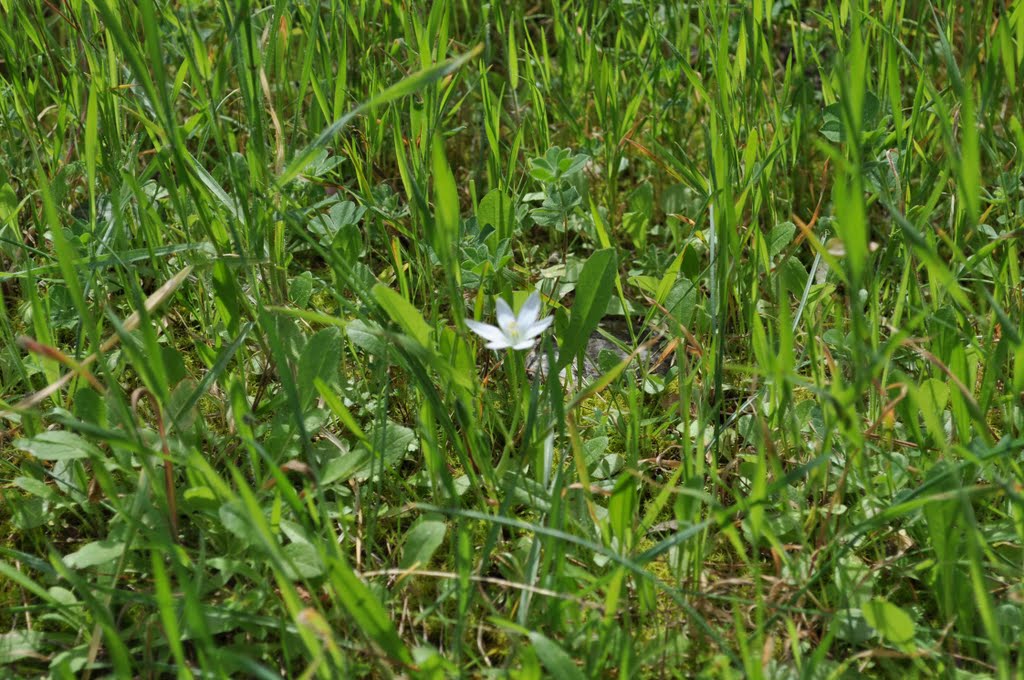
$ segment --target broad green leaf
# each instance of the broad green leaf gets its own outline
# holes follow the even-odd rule
[[[576,288],[576,295],[570,315],[569,324],[564,336],[558,363],[558,371],[568,366],[585,347],[590,336],[597,327],[607,307],[612,294],[612,287],[616,277],[615,253],[611,248],[594,252],[582,268]]]
[[[42,526],[52,519],[52,512],[46,507],[44,499],[37,497],[20,498],[12,494],[5,499],[11,514],[12,521],[15,527],[25,531]]]
[[[344,227],[358,225],[366,211],[366,207],[350,201],[345,201],[333,204],[327,215],[320,215],[310,221],[309,226],[310,231],[317,235],[320,243],[326,246],[331,244],[337,235]]]
[[[19,476],[13,480],[14,485],[37,497],[47,501],[56,501],[60,499],[60,495],[56,492],[54,488],[42,481],[31,477]]]
[[[581,170],[590,159],[588,155],[582,154],[573,155],[571,150],[555,146],[548,149],[544,156],[530,160],[530,174],[533,178],[546,183],[556,182],[557,180],[570,178]]]
[[[125,543],[104,540],[89,543],[83,546],[76,551],[63,557],[63,561],[69,568],[82,569],[108,563],[120,557],[125,549]]]
[[[40,630],[23,630],[19,629],[0,634],[0,665],[4,665],[30,658],[40,662],[47,659],[48,655],[40,652],[47,650],[44,644],[44,633]]]
[[[197,486],[186,489],[182,495],[182,500],[189,510],[194,511],[202,511],[214,513],[218,511],[220,505],[212,489],[207,486]]]
[[[560,645],[538,632],[530,632],[528,635],[535,651],[550,676],[559,680],[585,680],[585,676],[575,663],[570,655],[564,651]]]
[[[161,346],[160,351],[162,361],[169,386],[174,386],[179,384],[188,374],[185,364],[185,360],[181,352],[178,348],[167,346]]]
[[[646,275],[636,275],[629,277],[628,282],[635,286],[648,295],[655,296],[659,287],[661,282],[657,277]]]
[[[906,645],[913,640],[915,633],[915,628],[913,620],[904,610],[882,598],[875,598],[862,606],[861,611],[868,624],[873,628],[887,641],[898,646]]]
[[[365,442],[367,438],[352,414],[339,396],[325,383],[318,379],[314,381],[317,391],[324,400],[326,405],[330,409],[346,428],[360,440]]]
[[[767,244],[769,257],[773,258],[782,252],[792,241],[796,231],[796,226],[791,222],[784,222],[775,226],[768,235]]]
[[[300,308],[304,308],[307,306],[313,290],[313,277],[311,272],[307,271],[290,280],[288,294],[291,301],[294,305]]]
[[[403,550],[403,555],[400,567],[404,569],[416,567],[422,568],[427,565],[435,551],[440,547],[444,540],[446,532],[446,525],[443,521],[431,520],[425,520],[416,525],[407,533]]]
[[[650,221],[648,214],[637,212],[628,212],[622,215],[622,228],[631,238],[636,249],[642,249],[646,247],[646,239]]]
[[[340,453],[330,458],[324,466],[321,472],[320,484],[325,487],[335,483],[347,481],[356,473],[363,470],[369,470],[369,465],[371,461],[371,455],[365,447],[360,447],[349,451]]]
[[[429,348],[431,329],[417,309],[397,292],[381,284],[376,284],[372,290],[372,294],[391,319],[401,327],[403,331],[424,347]]]
[[[674,322],[690,328],[698,307],[700,291],[696,283],[688,279],[684,278],[677,281],[665,298],[664,304]]]
[[[586,462],[588,466],[592,466],[606,453],[610,440],[609,436],[597,436],[587,440],[583,444],[583,450]]]
[[[808,273],[803,264],[800,260],[794,257],[789,257],[781,265],[778,270],[782,277],[783,282],[787,290],[792,291],[801,291],[805,288],[808,278]]]
[[[836,117],[828,117],[826,114],[825,121],[820,129],[821,134],[834,143],[841,143],[845,137],[841,120]]]
[[[285,576],[291,580],[314,578],[323,575],[325,568],[316,547],[306,541],[295,541],[283,547],[283,553],[285,557],[284,566]]]
[[[514,224],[513,202],[511,198],[499,189],[493,189],[484,196],[479,205],[476,212],[478,224],[481,228],[491,225],[496,231],[498,240],[506,239],[511,237]]]
[[[390,421],[366,437],[356,423],[351,420],[351,415],[336,396],[325,396],[326,405],[339,416],[362,442],[353,449],[333,455],[324,466],[321,476],[321,484],[326,485],[354,478],[360,481],[366,481],[374,475],[393,468],[415,449],[416,437],[414,432],[410,429]]]
[[[221,505],[218,512],[219,519],[224,527],[247,545],[258,545],[260,541],[259,533],[248,516],[241,500],[232,500]]]
[[[383,356],[387,348],[385,341],[381,336],[381,330],[379,326],[359,319],[355,319],[346,325],[346,334],[351,342],[358,347],[363,350],[377,356]]]
[[[860,608],[847,608],[838,610],[835,614],[832,624],[836,630],[836,638],[852,644],[862,644],[871,638],[873,634],[872,628],[867,624]]]
[[[29,439],[19,439],[14,442],[15,447],[31,454],[41,460],[65,460],[92,457],[100,458],[104,456],[98,448],[73,432],[60,430],[43,432]]]
[[[367,459],[355,473],[356,480],[364,481],[370,478],[372,474],[394,467],[410,453],[416,441],[415,433],[409,428],[388,421],[383,427],[378,427],[370,436],[367,443],[372,447],[373,457]]]
[[[314,381],[318,378],[328,385],[336,385],[342,354],[341,332],[337,327],[329,327],[318,332],[311,337],[303,350],[298,363],[297,384],[301,408],[305,410],[309,408],[316,394]]]

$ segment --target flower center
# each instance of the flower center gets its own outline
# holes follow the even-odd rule
[[[519,340],[521,336],[520,330],[516,321],[510,321],[505,330],[507,335],[510,340],[515,341]]]

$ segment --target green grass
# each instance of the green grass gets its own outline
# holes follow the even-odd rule
[[[1013,677],[1024,675],[1024,140],[1024,3],[1019,0],[673,2],[323,2],[176,0],[0,0],[0,612],[0,673],[36,677],[712,677],[716,678]],[[626,353],[643,346],[666,360],[656,371],[603,354],[600,379],[533,371],[525,353],[487,350],[464,320],[492,322],[498,297],[519,306],[535,288],[556,320],[538,347],[560,369],[579,362],[597,326],[617,328]]]

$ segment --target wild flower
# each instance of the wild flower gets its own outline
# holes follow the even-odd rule
[[[534,346],[539,335],[547,329],[553,321],[553,315],[540,319],[541,301],[538,292],[533,292],[519,310],[518,315],[514,315],[508,303],[499,298],[496,303],[497,326],[470,320],[466,321],[467,326],[475,333],[488,341],[486,347],[495,350],[507,349],[522,350],[529,349]]]

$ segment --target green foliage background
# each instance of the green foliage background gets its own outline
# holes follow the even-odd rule
[[[0,606],[2,670],[22,676],[333,677],[1016,677],[1024,673],[1024,287],[1021,276],[1024,227],[1024,2],[930,0],[507,2],[116,0],[0,0]],[[533,355],[487,351],[463,320],[492,321],[497,296],[518,306],[536,289],[556,321]],[[621,350],[587,356],[594,336]]]

